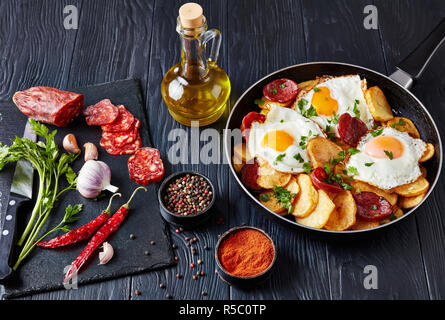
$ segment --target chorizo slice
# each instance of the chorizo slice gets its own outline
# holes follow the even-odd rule
[[[128,165],[129,175],[130,179],[138,184],[143,185],[147,185],[153,182],[159,182],[163,178],[164,174],[164,168],[162,160],[161,160],[159,151],[157,149],[148,147],[144,147],[137,150],[128,160]]]
[[[114,105],[113,105],[109,99],[104,99],[93,105],[87,107],[83,113],[84,116],[88,125],[93,125],[100,126],[113,123],[119,115],[119,109]]]
[[[110,124],[105,125],[101,127],[103,131],[108,132],[117,132],[126,131],[130,129],[133,124],[135,120],[135,117],[122,105],[118,105],[117,107],[119,111],[119,114],[115,120],[115,121]]]

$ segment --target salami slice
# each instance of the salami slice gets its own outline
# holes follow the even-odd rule
[[[143,147],[136,151],[137,152],[128,159],[128,164],[129,176],[131,180],[141,185],[147,185],[153,182],[159,182],[162,178],[164,174],[164,167],[158,150],[154,148],[147,147]]]
[[[388,218],[392,213],[393,209],[391,204],[383,197],[376,194],[372,192],[362,192],[354,196],[357,208],[357,215],[363,219],[367,221],[379,221]]]
[[[113,146],[113,147],[118,148],[122,147],[127,144],[134,142],[137,138],[139,134],[140,121],[137,118],[130,129],[126,131],[116,132],[107,132],[103,131],[102,134],[102,139],[107,140],[105,141],[110,141]]]
[[[94,105],[87,107],[83,114],[85,118],[88,125],[95,125],[100,126],[113,123],[119,115],[119,109],[111,103],[110,99],[103,99]]]
[[[38,121],[62,127],[67,125],[75,119],[82,111],[84,107],[84,98],[82,94],[61,90],[51,87],[39,86],[37,87],[33,87],[26,90],[16,92],[13,97],[14,102],[21,112],[25,114],[25,115]]]
[[[138,149],[142,147],[142,141],[140,135],[138,135],[138,136],[134,142],[127,144],[122,147],[114,147],[110,141],[103,139],[100,140],[100,144],[106,151],[108,153],[112,155],[125,155],[123,154],[129,155],[134,154]]]
[[[366,125],[363,121],[356,117],[351,117],[351,114],[345,113],[338,119],[338,129],[339,135],[342,141],[350,145],[355,147],[358,143],[363,135],[367,133],[368,129]]]
[[[274,101],[272,102],[286,103],[292,100],[297,96],[298,92],[298,85],[293,81],[289,79],[281,78],[283,79],[278,79],[273,81],[266,85],[263,89],[263,95],[269,100]]]
[[[119,115],[118,116],[114,122],[110,124],[102,126],[102,130],[108,132],[115,132],[126,131],[130,129],[135,119],[133,115],[122,105],[117,106],[117,107],[119,111]]]

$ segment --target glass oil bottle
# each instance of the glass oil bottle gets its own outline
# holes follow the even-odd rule
[[[205,126],[217,121],[224,112],[228,103],[231,87],[228,75],[216,64],[221,42],[221,33],[216,29],[207,30],[207,23],[201,7],[194,3],[187,3],[180,8],[176,29],[180,36],[181,48],[181,61],[175,65],[165,74],[161,86],[161,93],[170,113],[175,120],[184,125],[191,126],[191,121],[198,121],[198,126]],[[209,58],[205,57],[207,43],[212,40]]]

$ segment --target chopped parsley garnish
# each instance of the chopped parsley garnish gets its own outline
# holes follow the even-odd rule
[[[279,155],[278,155],[275,160],[276,161],[281,161],[286,155],[286,153],[284,153]]]
[[[254,104],[259,105],[264,105],[265,101],[264,101],[261,99],[255,99],[254,102]]]
[[[272,89],[272,94],[275,94],[273,95],[277,94],[277,89],[273,88],[275,89]]]
[[[336,112],[334,112],[332,117],[330,117],[332,118],[327,120],[328,123],[332,123],[336,125],[338,124],[339,116],[340,115],[336,114]]]
[[[260,195],[260,200],[264,202],[266,202],[270,200],[270,194],[265,193]]]
[[[300,99],[297,104],[299,109],[301,113],[304,117],[309,118],[314,116],[318,116],[318,115],[314,106],[312,104],[306,111],[304,108],[308,103],[308,101],[304,99]]]
[[[279,203],[285,208],[288,210],[288,214],[292,212],[292,203],[291,201],[295,195],[294,193],[291,193],[286,189],[282,187],[277,187],[277,186],[273,188],[273,195],[277,201]]]
[[[329,164],[325,164],[323,167],[325,171],[329,176],[332,172],[331,166]]]
[[[314,92],[319,92],[320,90],[320,89],[314,86],[313,89]]]
[[[310,162],[305,162],[303,165],[303,169],[305,173],[310,173],[311,171],[311,166]]]
[[[301,136],[300,140],[299,145],[303,150],[306,149],[307,142],[308,140],[312,135],[312,131],[310,130],[309,129],[308,136]]]
[[[359,150],[355,148],[349,148],[348,151],[348,155],[352,156],[353,155],[361,152],[359,151],[361,150]]]
[[[360,188],[356,188],[355,192],[356,190],[356,193],[361,194],[361,189]]]
[[[360,118],[360,111],[357,106],[360,102],[359,100],[355,100],[353,110],[354,113],[357,118]]]
[[[335,141],[336,136],[335,132],[331,131],[332,129],[333,128],[329,125],[326,125],[325,131],[328,136],[329,140],[334,141]]]
[[[378,129],[377,129],[371,132],[371,135],[374,137],[376,137],[382,134],[384,128],[383,127]]]
[[[339,158],[335,158],[330,160],[330,164],[335,165],[343,161],[345,156],[345,151],[342,151],[338,153]]]
[[[283,123],[284,122],[283,118],[281,121],[280,119],[280,123]]]
[[[370,163],[365,163],[365,166],[368,167],[372,166],[374,163],[375,162],[368,162]]]
[[[377,210],[377,206],[376,205],[372,205],[371,208],[373,210]]]
[[[293,158],[297,160],[299,163],[303,163],[304,161],[304,160],[301,155],[302,154],[298,153],[294,155]]]
[[[390,151],[384,150],[385,153],[387,157],[391,160],[393,160],[393,153]]]
[[[283,83],[279,86],[284,89],[285,87],[286,89],[286,83]]]
[[[398,123],[394,123],[390,126],[393,128],[395,128],[397,126],[403,126],[407,123],[402,119],[399,119]]]
[[[353,175],[357,175],[358,173],[358,171],[356,167],[350,166],[347,168],[348,174]]]

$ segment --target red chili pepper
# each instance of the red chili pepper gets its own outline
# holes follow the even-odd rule
[[[98,217],[86,224],[78,228],[60,236],[46,241],[37,242],[37,246],[45,248],[55,248],[60,247],[79,242],[88,238],[103,225],[103,224],[111,215],[110,209],[112,202],[113,198],[117,195],[121,196],[120,192],[112,195],[109,202],[108,206]]]
[[[79,255],[72,263],[69,269],[64,278],[63,282],[69,281],[73,276],[82,266],[88,259],[97,247],[101,245],[111,233],[117,230],[127,215],[129,208],[130,203],[137,191],[141,189],[148,190],[144,187],[138,187],[133,193],[127,203],[121,206],[115,214],[109,219],[106,222],[95,234],[84,249]]]

